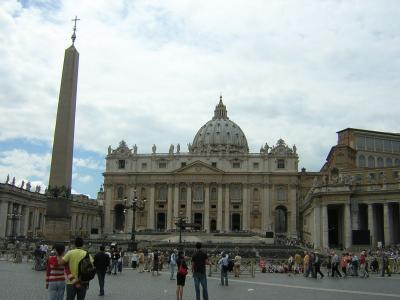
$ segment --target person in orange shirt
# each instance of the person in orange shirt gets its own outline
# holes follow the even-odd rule
[[[304,254],[305,255],[303,261],[303,268],[304,272],[303,270],[305,276],[308,276],[309,272],[310,274],[309,265],[309,255],[307,251],[305,251]]]

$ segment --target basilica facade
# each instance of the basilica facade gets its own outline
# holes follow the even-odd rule
[[[189,145],[187,151],[181,151],[180,145],[171,145],[168,153],[158,153],[155,144],[151,153],[138,153],[136,145],[131,148],[123,140],[115,150],[109,147],[106,159],[106,169],[104,173],[104,233],[130,233],[134,221],[136,230],[171,231],[176,229],[176,220],[182,216],[190,223],[195,224],[197,229],[204,232],[252,232],[264,234],[269,231],[291,237],[297,237],[299,232],[298,221],[298,205],[299,189],[298,158],[296,146],[289,146],[281,138],[271,147],[267,144],[257,153],[250,153],[246,137],[240,127],[229,118],[221,97],[219,102],[215,108],[213,117],[200,128]],[[123,208],[133,199],[145,200],[144,210],[134,212]]]

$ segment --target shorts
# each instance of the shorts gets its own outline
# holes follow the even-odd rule
[[[177,273],[177,285],[180,286],[185,286],[185,282],[186,276],[181,274]]]

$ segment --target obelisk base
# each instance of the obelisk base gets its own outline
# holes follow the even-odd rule
[[[48,197],[47,200],[46,223],[45,230],[44,234],[47,241],[56,242],[66,242],[70,241],[71,223],[70,210],[70,204],[71,200],[66,198],[56,198]]]

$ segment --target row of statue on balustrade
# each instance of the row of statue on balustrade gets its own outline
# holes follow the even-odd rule
[[[25,185],[25,181],[23,179],[19,188],[22,189],[24,189],[28,191],[31,191],[32,186],[30,181],[28,181]],[[14,176],[10,182],[10,177],[8,173],[5,183],[6,184],[10,184],[8,185],[16,186],[16,180]],[[35,190],[36,193],[40,193],[41,190],[41,186],[40,185],[36,185]]]

